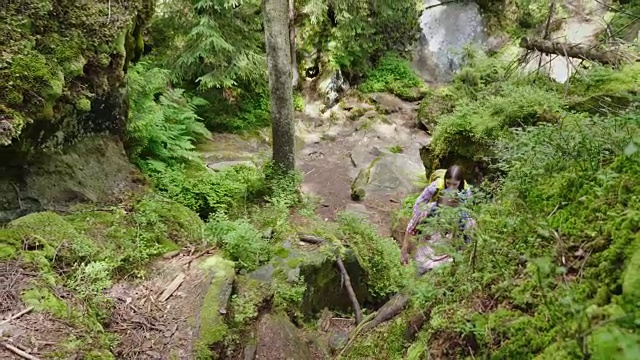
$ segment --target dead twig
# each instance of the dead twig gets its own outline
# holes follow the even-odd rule
[[[33,307],[29,307],[25,309],[16,314],[1,322],[0,321],[0,325],[2,325],[18,318],[32,311],[33,309]]]
[[[2,345],[4,347],[8,350],[21,357],[25,359],[32,360],[40,360],[40,359],[26,352],[21,350],[16,347],[5,342],[3,342]]]
[[[353,306],[355,314],[356,325],[362,322],[362,313],[356,296],[351,283],[350,278],[348,274],[339,253],[337,255],[336,261],[344,280],[344,283],[348,294]]]
[[[192,256],[189,260],[185,266],[188,268],[190,268],[192,262],[207,254],[211,253],[214,249],[215,251],[215,247],[209,247],[194,255],[193,256],[194,249],[192,249],[189,256]]]

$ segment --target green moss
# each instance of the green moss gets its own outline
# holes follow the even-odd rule
[[[100,53],[109,55],[118,34],[127,32],[126,26],[134,19],[141,33],[153,12],[148,9],[153,7],[150,0],[136,0],[125,4],[91,3],[68,1],[55,6],[64,8],[63,12],[49,2],[38,0],[5,3],[0,18],[0,45],[3,55],[0,59],[0,81],[5,87],[0,94],[0,103],[9,104],[25,118],[40,118],[44,120],[57,120],[73,114],[63,113],[51,114],[50,109],[59,109],[58,104],[62,97],[73,102],[78,91],[94,93],[108,91],[112,89],[99,89],[95,84],[109,83],[112,87],[120,85],[115,81],[121,74],[121,69],[109,69],[103,72],[91,71],[91,82],[84,79],[84,69],[89,60],[96,56],[96,48],[108,49]],[[120,19],[104,27],[105,17],[108,12],[114,19]],[[15,130],[11,137],[17,137],[20,130]],[[34,139],[20,139],[26,142]],[[74,83],[69,80],[76,78]]]
[[[62,319],[68,319],[72,314],[72,308],[64,301],[55,296],[50,290],[41,288],[32,288],[24,292],[21,297],[26,306],[33,306],[35,311],[44,311]]]
[[[19,135],[21,131],[28,121],[19,112],[0,104],[0,124],[7,126],[8,123],[8,130],[4,129],[0,134],[0,145],[3,146],[10,144],[15,137]]]
[[[77,100],[76,100],[75,104],[75,108],[79,111],[85,113],[90,111],[91,109],[91,102],[88,98],[84,97]]]
[[[362,334],[360,338],[351,346],[348,349],[341,358],[348,359],[404,359],[406,344],[405,335],[407,320],[402,315],[385,323],[381,324],[372,331]]]
[[[150,195],[136,205],[136,209],[139,211],[157,214],[162,222],[166,225],[169,232],[167,235],[173,242],[180,244],[199,244],[203,239],[204,223],[194,211],[177,202],[158,195]]]
[[[195,353],[197,359],[210,359],[212,355],[209,349],[209,347],[223,340],[228,332],[228,327],[219,311],[222,303],[228,301],[225,297],[229,295],[224,288],[230,286],[235,275],[233,262],[227,260],[215,254],[199,264],[199,268],[210,273],[212,277],[210,284],[205,294],[199,315],[199,331],[195,345]]]
[[[231,309],[234,328],[240,329],[249,324],[256,319],[259,313],[259,309],[273,294],[270,284],[261,281],[244,276],[239,278],[236,282],[237,291],[231,298]]]
[[[631,331],[613,325],[609,325],[594,330],[588,341],[588,347],[594,359],[617,359],[626,360],[637,359],[640,354],[640,335]]]
[[[365,74],[366,80],[358,88],[365,93],[376,92],[389,92],[405,100],[410,101],[420,100],[426,94],[426,88],[423,81],[414,73],[405,59],[393,54],[386,54],[380,61],[377,67]]]
[[[627,303],[632,304],[636,306],[640,306],[640,240],[635,240],[635,246],[631,246],[632,254],[628,261],[622,281],[622,293]]]
[[[60,216],[52,212],[44,212],[40,213],[34,213],[15,220],[8,224],[7,228],[14,231],[14,236],[18,236],[27,244],[28,248],[33,248],[43,253],[46,258],[51,261],[55,260],[57,263],[69,265],[88,258],[97,252],[98,249],[91,239],[77,232],[72,225],[67,222]]]

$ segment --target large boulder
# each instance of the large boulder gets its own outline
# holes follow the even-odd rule
[[[49,207],[50,203],[73,201],[99,201],[121,183],[120,179],[128,174],[127,161],[120,141],[124,136],[128,115],[126,71],[131,62],[139,58],[143,50],[143,31],[154,12],[154,0],[133,0],[126,3],[114,2],[65,1],[63,6],[44,1],[4,2],[0,15],[1,33],[10,35],[1,39],[3,49],[0,58],[0,84],[4,84],[0,96],[0,217],[2,222]],[[83,140],[97,135],[102,136],[109,144]],[[37,26],[22,26],[26,21]],[[108,12],[112,21],[106,26]],[[59,157],[65,158],[54,162]]]
[[[474,2],[457,2],[441,6],[428,7],[432,5],[439,5],[437,0],[424,0],[425,9],[422,14],[420,21],[421,31],[420,37],[414,53],[412,64],[419,76],[428,81],[437,82],[446,82],[452,79],[453,75],[462,66],[464,59],[464,49],[468,44],[485,48],[488,39],[485,29],[485,24],[478,5]]]
[[[332,108],[334,106],[338,103],[341,95],[349,88],[349,84],[343,77],[341,72],[339,70],[335,71],[329,71],[321,74],[317,84],[317,91],[320,96],[321,97],[326,109]]]
[[[87,202],[96,203],[117,203],[129,191],[134,189],[140,182],[141,176],[135,167],[128,160],[121,142],[116,136],[97,136],[85,137],[62,151],[51,151],[40,154],[39,158],[30,160],[24,164],[24,168],[9,170],[5,172],[0,171],[0,223],[5,223],[26,214],[52,208],[63,209],[74,204]]]
[[[419,181],[424,178],[424,167],[415,157],[400,153],[393,153],[384,151],[366,168],[361,169],[352,184],[351,188],[352,200],[360,200],[369,194],[382,195],[386,195],[393,194],[397,196],[404,196],[420,190]]]

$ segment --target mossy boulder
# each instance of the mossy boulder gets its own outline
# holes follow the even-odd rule
[[[31,214],[12,221],[0,234],[3,238],[3,254],[11,256],[21,249],[26,249],[25,256],[36,262],[38,258],[31,256],[36,254],[41,255],[49,262],[54,262],[60,265],[70,265],[88,259],[97,252],[98,248],[92,240],[80,233],[70,224],[60,216],[52,212],[42,212]],[[41,261],[38,265],[47,265]]]
[[[367,195],[385,195],[393,193],[402,197],[419,190],[418,181],[424,178],[424,168],[422,164],[409,155],[384,151],[375,159],[371,163],[368,167],[361,169],[351,186],[351,196],[352,200],[362,200]]]
[[[87,202],[106,204],[116,202],[128,191],[137,189],[140,185],[136,179],[141,178],[134,166],[130,163],[118,138],[113,136],[91,136],[83,139],[61,151],[52,150],[40,154],[39,158],[25,162],[24,167],[4,169],[0,180],[0,224],[31,212],[52,208],[63,209],[74,204]]]
[[[228,302],[231,295],[233,282],[235,277],[234,263],[225,259],[218,255],[214,255],[206,259],[197,266],[204,272],[209,284],[204,293],[198,312],[195,316],[195,327],[197,330],[194,342],[194,354],[197,359],[210,359],[212,355],[210,348],[224,340],[228,331],[228,327],[225,321],[225,315],[227,311]]]
[[[3,50],[0,56],[0,82],[6,86],[0,94],[0,145],[1,166],[6,167],[12,162],[4,162],[5,157],[22,165],[25,157],[37,157],[42,148],[60,148],[88,135],[100,132],[108,132],[119,135],[124,131],[127,114],[125,73],[128,60],[139,58],[139,46],[130,47],[130,55],[123,51],[118,51],[117,40],[120,34],[140,33],[153,14],[154,0],[136,0],[125,3],[63,0],[55,3],[39,0],[4,3],[0,18],[0,46]],[[88,107],[87,98],[94,98],[93,107]]]

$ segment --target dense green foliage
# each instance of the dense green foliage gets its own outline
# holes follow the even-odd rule
[[[432,170],[456,162],[486,168],[498,155],[493,144],[503,137],[510,137],[509,129],[544,123],[556,123],[563,117],[574,111],[597,113],[602,109],[613,111],[624,110],[637,99],[638,81],[638,65],[630,65],[618,72],[603,68],[596,68],[577,78],[567,91],[563,85],[554,83],[545,76],[516,74],[509,70],[504,62],[470,53],[468,57],[469,65],[457,74],[451,87],[432,94],[424,101],[420,115],[423,122],[432,123],[435,127],[426,163]]]
[[[326,64],[335,69],[341,69],[352,76],[359,77],[386,53],[392,51],[403,53],[416,41],[419,33],[419,17],[422,1],[396,1],[378,0],[372,1],[352,0],[329,1],[325,0],[307,0],[295,5],[303,15],[296,23],[300,30],[298,56],[302,61],[297,62],[302,66],[302,70],[313,65],[320,65],[320,69]]]
[[[365,75],[365,81],[357,88],[361,91],[366,93],[377,92],[388,92],[408,101],[419,100],[426,90],[424,83],[415,73],[410,67],[407,61],[401,57],[390,53],[382,57],[376,67],[368,71]]]
[[[410,286],[414,311],[428,312],[428,321],[414,343],[406,343],[400,318],[363,337],[347,353],[348,358],[372,356],[369,349],[379,343],[399,343],[405,346],[384,346],[375,357],[423,359],[427,353],[432,358],[557,359],[608,358],[631,359],[638,356],[638,317],[640,313],[637,291],[640,209],[640,187],[637,179],[640,174],[640,117],[636,87],[640,69],[634,64],[619,71],[596,67],[573,79],[565,98],[565,88],[536,75],[508,77],[488,58],[461,72],[450,88],[436,93],[445,100],[453,98],[454,113],[436,116],[434,148],[474,156],[479,152],[492,155],[494,168],[503,176],[476,188],[476,204],[469,209],[478,222],[472,246],[461,247],[457,241],[440,249],[453,255],[454,263],[432,271]],[[426,226],[427,231],[453,230],[451,219],[446,213],[439,219],[431,219]],[[600,100],[599,105],[586,106],[594,97]],[[416,198],[412,195],[404,205],[409,206]],[[383,333],[394,338],[382,340]],[[505,79],[497,85],[495,79]]]

